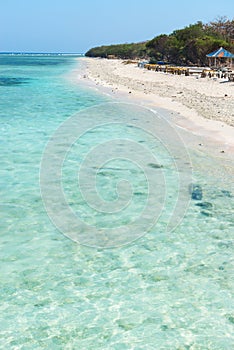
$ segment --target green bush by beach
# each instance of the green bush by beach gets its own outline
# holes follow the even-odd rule
[[[112,56],[116,58],[127,59],[144,58],[146,55],[147,50],[146,46],[146,42],[142,42],[144,43],[139,43],[121,44],[105,46],[96,47],[89,50],[85,55],[89,57],[97,57],[108,58],[108,56]]]

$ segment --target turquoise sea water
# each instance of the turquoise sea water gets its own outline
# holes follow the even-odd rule
[[[143,112],[137,107],[120,104],[111,108],[110,119],[117,121],[115,126],[108,124],[106,105],[111,99],[81,85],[76,85],[68,79],[68,73],[78,65],[73,57],[20,57],[0,55],[0,72],[1,174],[0,183],[1,233],[0,238],[1,250],[0,279],[1,287],[0,320],[0,349],[113,349],[226,350],[234,349],[233,268],[234,194],[232,164],[228,163],[226,168],[220,168],[219,162],[204,155],[190,152],[193,167],[192,182],[202,187],[203,198],[189,200],[191,193],[182,186],[188,207],[181,224],[172,233],[165,230],[178,193],[178,178],[174,162],[157,139],[145,131],[151,115],[146,113],[145,128],[129,127],[129,123]],[[78,141],[71,144],[69,138],[62,139],[58,153],[67,150],[61,175],[67,202],[77,216],[91,227],[114,229],[120,236],[105,236],[101,241],[82,228],[78,235],[84,245],[74,242],[61,233],[53,224],[47,214],[41,195],[40,180],[41,162],[48,142],[61,124],[80,111],[75,123],[87,130]],[[149,182],[156,180],[165,190],[165,197],[156,199],[164,206],[155,208],[162,214],[157,223],[141,235],[138,226],[128,232],[128,236],[124,236],[118,225],[130,225],[132,220],[140,215],[147,202]],[[60,201],[50,189],[57,179],[53,162],[45,162],[43,170],[45,181],[44,193],[53,204],[66,230],[70,223],[55,200]],[[105,145],[97,149],[85,164],[81,188],[77,187],[77,174],[88,150],[100,145]],[[95,187],[105,201],[99,203],[89,181],[95,174],[97,183]],[[116,188],[118,181],[123,178],[132,184],[132,193],[124,181],[123,188]],[[118,198],[125,209],[118,213]],[[114,248],[102,249],[103,241],[108,248],[114,240]],[[147,178],[143,171],[146,164],[149,171]],[[181,159],[183,153],[178,152],[176,156]],[[128,206],[129,192],[132,201]],[[74,123],[68,131],[75,130]],[[105,164],[105,157],[112,160]],[[147,214],[141,220],[148,221]],[[87,187],[86,197],[82,192]],[[111,213],[106,213],[109,206]],[[123,107],[126,111],[123,117]]]

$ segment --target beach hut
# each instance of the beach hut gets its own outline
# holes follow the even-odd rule
[[[234,54],[233,54],[222,47],[219,48],[219,49],[213,52],[206,55],[206,58],[207,56],[209,62],[209,66],[222,67],[220,66],[228,65],[233,66],[233,64]]]

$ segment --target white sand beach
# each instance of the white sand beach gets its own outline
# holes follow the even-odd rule
[[[134,102],[164,108],[176,114],[174,121],[177,125],[191,131],[205,139],[209,138],[217,143],[217,152],[224,153],[233,153],[234,149],[234,83],[230,82],[226,79],[208,78],[202,78],[194,76],[180,76],[138,68],[136,64],[124,64],[124,61],[116,60],[82,58],[84,69],[81,74],[77,71],[78,79],[94,84],[97,88],[105,91],[114,96],[121,96],[126,97]],[[178,112],[180,116],[178,119]]]

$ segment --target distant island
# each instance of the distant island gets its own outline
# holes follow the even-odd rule
[[[224,47],[230,51],[234,51],[234,19],[230,20],[226,17],[220,17],[215,20],[205,24],[200,21],[194,24],[189,25],[182,29],[174,30],[170,35],[162,34],[153,38],[152,40],[138,43],[131,43],[103,46],[92,48],[85,53],[86,57],[114,58],[135,60],[136,59],[146,59],[153,63],[160,61],[168,62],[181,65],[205,65],[206,61],[206,54],[215,50],[220,47]]]

